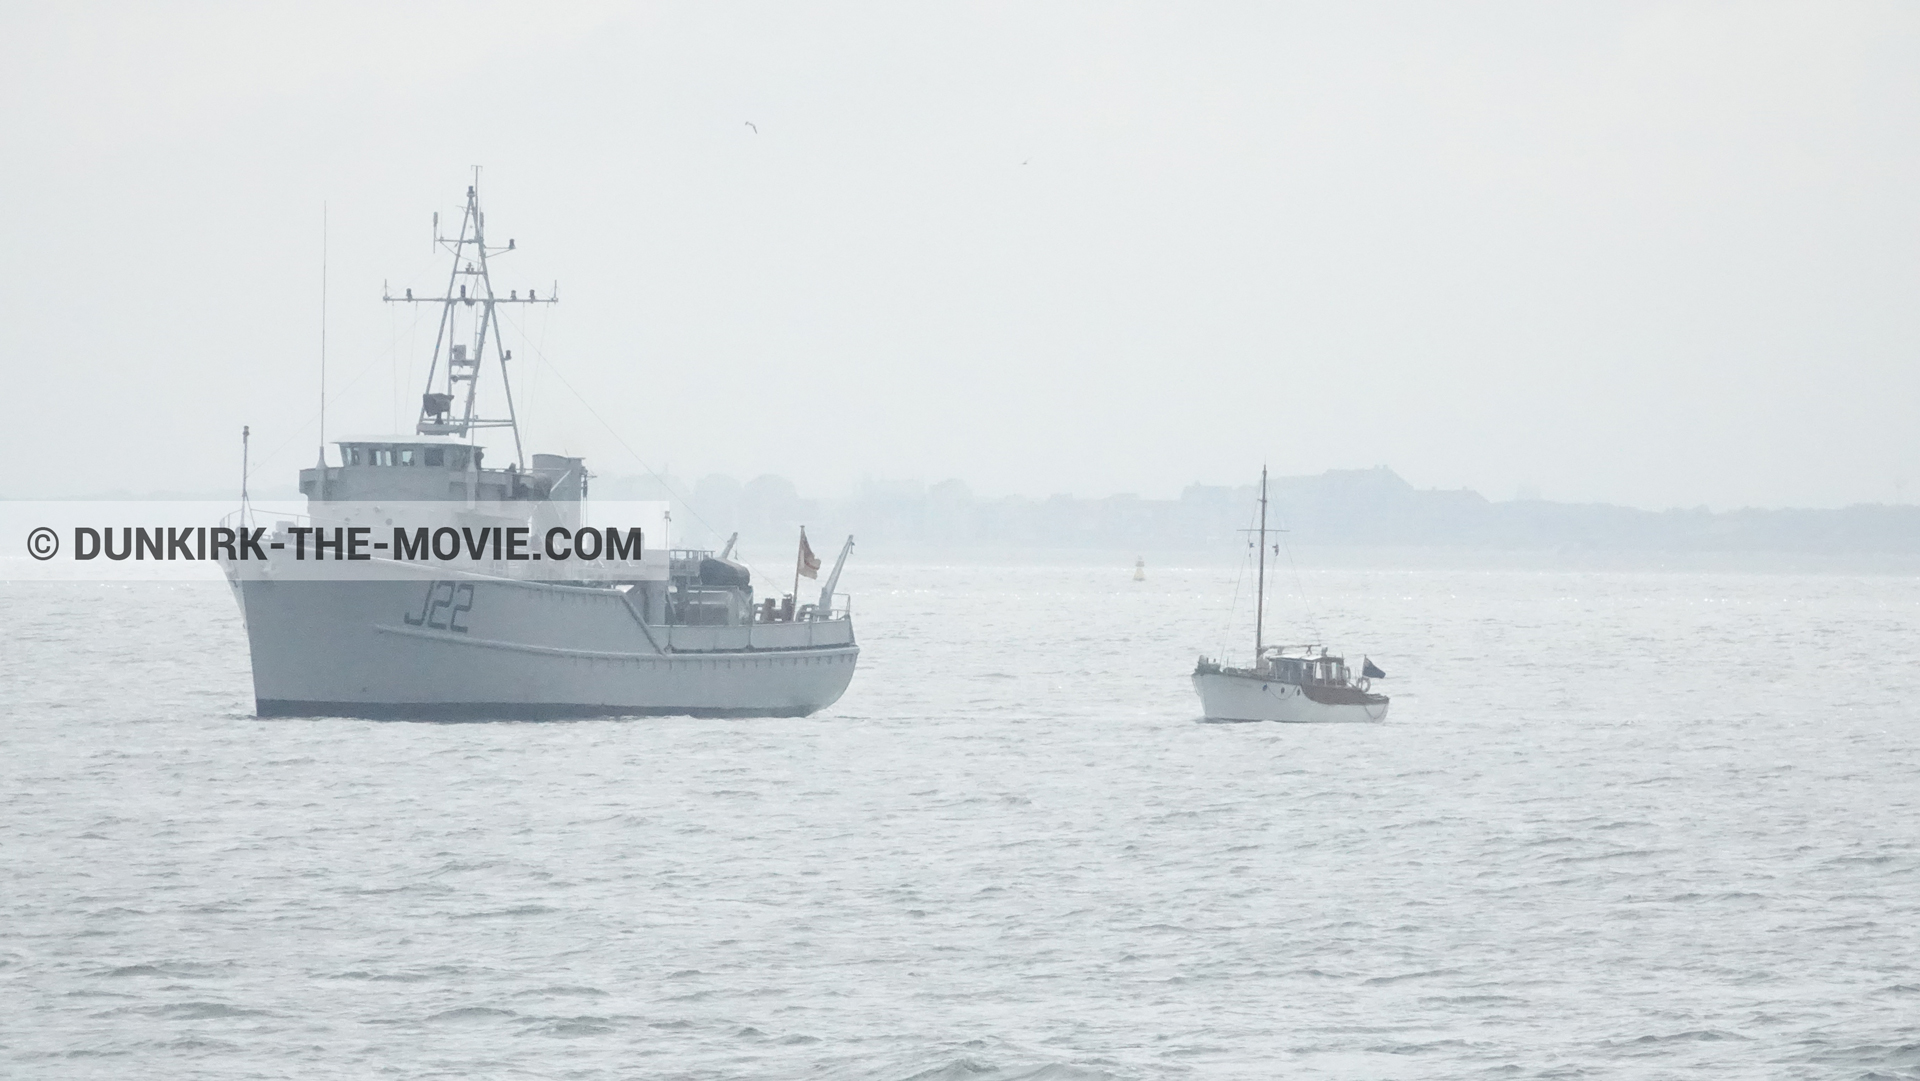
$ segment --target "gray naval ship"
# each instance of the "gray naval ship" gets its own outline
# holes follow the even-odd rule
[[[440,332],[413,434],[338,440],[339,466],[321,460],[298,476],[307,504],[306,524],[282,521],[273,528],[265,561],[222,563],[243,615],[250,647],[257,713],[263,716],[345,715],[385,718],[533,719],[617,715],[800,716],[832,705],[850,684],[858,654],[850,613],[833,592],[853,542],[850,536],[815,603],[796,605],[797,595],[756,599],[750,569],[724,550],[647,549],[599,559],[560,564],[503,561],[498,550],[456,565],[373,553],[354,556],[344,576],[315,580],[315,565],[291,563],[292,535],[363,524],[375,535],[401,511],[448,536],[519,522],[537,537],[554,526],[578,529],[588,514],[588,474],[581,458],[537,453],[523,461],[496,311],[501,305],[554,303],[554,293],[495,295],[487,261],[515,245],[488,246],[475,176],[458,236],[435,238],[454,258],[444,296],[386,298],[441,306]],[[482,367],[497,368],[507,415],[490,419],[475,413]],[[474,436],[488,428],[513,434],[513,460],[491,468]],[[799,572],[816,578],[819,567],[803,541]]]

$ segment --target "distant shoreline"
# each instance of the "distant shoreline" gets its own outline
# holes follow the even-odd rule
[[[1271,520],[1294,550],[1385,553],[1427,551],[1498,553],[1500,564],[1535,563],[1557,566],[1646,566],[1743,556],[1758,564],[1839,560],[1903,567],[1920,558],[1920,505],[1871,504],[1829,509],[1648,510],[1601,504],[1567,504],[1538,499],[1494,502],[1470,490],[1418,490],[1387,468],[1273,479]],[[793,482],[770,474],[745,482],[714,474],[695,482],[653,476],[595,479],[590,495],[604,499],[667,500],[687,544],[720,544],[734,531],[755,548],[795,534],[802,524],[817,538],[852,533],[867,548],[974,553],[1098,552],[1181,553],[1206,562],[1214,552],[1230,559],[1252,518],[1253,487],[1190,485],[1178,499],[1150,500],[1128,495],[976,498],[964,483],[872,485],[855,497],[836,499],[802,498]],[[189,498],[170,493],[145,498]],[[135,498],[121,493],[98,498]]]

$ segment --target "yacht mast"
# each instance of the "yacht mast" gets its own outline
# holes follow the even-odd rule
[[[1267,496],[1267,466],[1263,466],[1260,496],[1259,567],[1257,592],[1256,645],[1254,664],[1258,668],[1263,649],[1264,593],[1264,556],[1266,548]]]
[[[538,298],[536,290],[512,290],[507,298],[498,297],[490,284],[489,257],[516,250],[515,241],[489,248],[484,237],[485,224],[479,201],[479,168],[475,168],[458,237],[440,237],[436,221],[435,242],[454,256],[445,294],[439,297],[415,297],[409,288],[402,297],[382,296],[389,303],[439,303],[443,309],[416,428],[418,434],[468,436],[477,428],[504,427],[512,429],[518,465],[525,466],[507,365],[512,353],[503,347],[496,306],[504,304],[557,304],[557,285],[546,298]],[[480,368],[489,343],[499,366],[508,415],[488,419],[476,414],[476,394]],[[472,317],[466,342],[456,343],[456,317],[462,308],[480,308]]]

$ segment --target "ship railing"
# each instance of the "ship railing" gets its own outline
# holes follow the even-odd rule
[[[216,524],[231,528],[245,520],[256,526],[266,518],[271,518],[277,534],[280,527],[286,524],[315,521],[310,514],[302,512],[291,512],[279,509],[264,511],[249,507],[232,511],[222,517]]]
[[[747,623],[758,625],[775,624],[811,623],[851,619],[852,612],[851,597],[846,594],[834,594],[832,606],[823,609],[818,604],[804,604],[789,612],[784,606],[773,598],[765,598],[748,610]],[[783,596],[780,600],[790,599]]]
[[[817,605],[811,607],[811,619],[815,621],[826,621],[850,619],[852,614],[851,596],[843,593],[837,593],[832,596],[828,607],[824,611]]]
[[[708,550],[680,549],[668,549],[670,572],[671,577],[698,577],[702,561],[712,556],[712,552]]]

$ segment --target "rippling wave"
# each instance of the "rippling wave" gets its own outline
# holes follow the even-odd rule
[[[1903,577],[1366,570],[1303,571],[1313,621],[1332,643],[1381,660],[1394,713],[1378,726],[1204,725],[1186,678],[1196,653],[1220,647],[1233,571],[1165,568],[1134,584],[1131,557],[1110,567],[858,567],[862,669],[836,709],[808,720],[606,720],[537,724],[422,724],[252,718],[244,637],[222,587],[0,585],[5,744],[0,782],[0,1074],[24,1077],[274,1077],[833,1078],[854,1081],[1084,1081],[1170,1077],[1920,1078],[1920,769],[1915,720],[1920,584]]]

